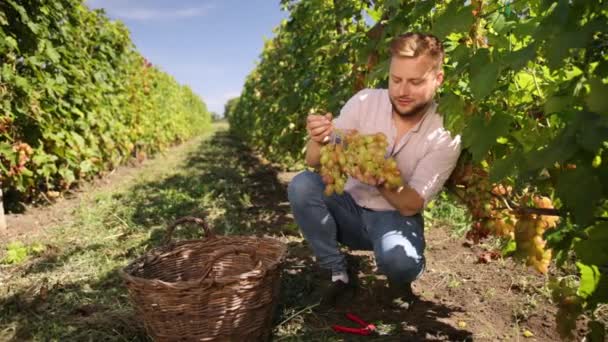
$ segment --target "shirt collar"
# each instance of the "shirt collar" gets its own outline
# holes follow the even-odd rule
[[[425,113],[422,118],[411,130],[411,131],[415,133],[419,132],[424,122],[431,113],[434,113],[437,107],[437,103],[434,101],[433,101]]]

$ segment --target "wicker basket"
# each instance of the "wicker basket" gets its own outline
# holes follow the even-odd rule
[[[168,227],[164,246],[154,249],[119,271],[127,286],[131,299],[149,334],[156,341],[198,341],[227,340],[256,341],[268,339],[271,328],[274,308],[277,301],[280,283],[280,265],[285,256],[286,246],[275,239],[250,236],[217,236],[212,234],[202,219],[193,217],[183,217]],[[176,226],[185,222],[195,222],[203,227],[206,239],[171,242],[172,233]]]

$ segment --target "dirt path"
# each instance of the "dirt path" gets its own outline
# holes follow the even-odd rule
[[[391,311],[381,306],[377,299],[386,285],[385,278],[374,274],[374,262],[368,252],[352,252],[361,267],[361,290],[351,306],[340,311],[322,312],[306,309],[311,295],[319,281],[311,254],[301,237],[291,215],[285,192],[286,184],[296,174],[280,172],[256,156],[237,140],[220,131],[211,138],[180,147],[139,168],[128,168],[61,204],[10,217],[10,222],[36,222],[20,230],[31,240],[43,240],[55,248],[21,265],[0,267],[0,282],[9,286],[0,291],[0,340],[44,340],[50,337],[62,340],[146,340],[144,331],[135,317],[117,272],[121,266],[158,242],[165,223],[179,216],[204,214],[218,233],[272,235],[289,245],[289,254],[283,274],[281,296],[274,321],[273,340],[287,341],[292,340],[317,341],[358,340],[354,336],[336,334],[329,328],[333,324],[349,324],[343,317],[344,311],[353,311],[379,327],[380,335],[359,340],[410,341],[467,341],[558,341],[554,326],[554,308],[549,302],[542,278],[510,261],[494,261],[488,265],[477,264],[479,247],[464,245],[462,239],[452,237],[449,227],[427,227],[427,271],[414,286],[422,301],[410,312]],[[103,211],[86,211],[101,205],[108,206]],[[535,336],[523,338],[526,329]],[[25,237],[14,232],[11,239]],[[159,174],[158,169],[170,168],[175,168]],[[197,233],[184,231],[181,237]],[[187,153],[178,152],[186,148],[193,150]]]

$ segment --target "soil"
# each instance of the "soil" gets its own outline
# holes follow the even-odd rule
[[[358,294],[350,304],[339,307],[334,311],[306,316],[304,325],[322,330],[334,324],[354,326],[343,317],[346,312],[352,312],[378,326],[380,332],[377,336],[378,340],[437,341],[513,341],[517,340],[544,341],[559,341],[555,326],[555,307],[549,302],[547,293],[543,293],[544,278],[510,261],[497,260],[487,264],[478,264],[479,256],[485,251],[480,247],[463,243],[462,239],[451,236],[448,227],[434,227],[426,231],[427,248],[426,252],[427,266],[425,273],[414,284],[414,291],[419,297],[419,301],[408,311],[392,310],[381,303],[387,285],[385,277],[376,275],[372,252],[351,252],[352,257],[360,266],[359,277],[361,285]],[[293,244],[291,250],[291,262],[295,265],[302,265],[302,260],[309,257],[308,247]],[[311,274],[298,277],[311,278],[312,287],[323,281]],[[532,337],[524,338],[524,332],[531,333]],[[390,331],[381,331],[388,326]],[[395,325],[400,328],[395,333]],[[584,336],[582,329],[578,334]],[[309,261],[312,266],[312,257]]]
[[[253,191],[260,196],[251,200],[256,206],[248,209],[254,219],[259,208],[274,211],[273,222],[261,225],[259,233],[275,236],[289,245],[289,253],[284,269],[281,298],[278,307],[274,330],[274,340],[292,339],[295,335],[304,340],[357,340],[356,336],[333,333],[331,324],[354,325],[343,317],[345,312],[353,312],[367,321],[376,324],[379,333],[371,340],[402,341],[424,341],[428,340],[451,341],[475,340],[480,341],[559,341],[555,326],[555,307],[549,301],[548,292],[544,290],[545,278],[509,260],[492,260],[487,264],[479,263],[480,256],[484,251],[480,246],[470,245],[462,238],[454,237],[449,227],[426,227],[427,267],[422,277],[414,283],[414,290],[420,299],[411,310],[403,311],[389,309],[380,303],[387,282],[384,277],[376,274],[373,258],[370,252],[354,251],[350,253],[360,266],[359,278],[361,285],[358,295],[349,305],[330,311],[306,310],[306,302],[321,282],[310,251],[297,231],[276,230],[271,227],[295,226],[290,212],[284,188],[296,172],[280,172],[250,151],[245,150],[241,159],[246,164],[252,164],[260,170],[250,184],[258,184],[259,189],[279,188],[271,194]],[[102,180],[85,186],[67,198],[45,207],[29,208],[24,214],[8,214],[9,231],[2,238],[31,238],[43,236],[45,228],[71,218],[70,214],[87,193],[108,188],[136,177],[140,166],[128,166],[120,168]],[[524,337],[524,331],[531,333],[532,337]],[[584,331],[577,331],[579,341]],[[215,142],[226,141],[225,136]]]

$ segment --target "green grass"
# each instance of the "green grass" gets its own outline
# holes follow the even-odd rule
[[[97,190],[83,196],[67,223],[46,229],[48,238],[43,241],[44,250],[16,264],[0,264],[0,340],[87,341],[148,341],[142,326],[135,318],[118,270],[147,250],[160,244],[167,225],[177,218],[188,215],[205,216],[215,231],[221,234],[249,234],[271,232],[289,235],[294,228],[286,223],[287,206],[276,207],[284,191],[270,168],[259,164],[243,145],[227,136],[225,124],[218,124],[215,133],[195,139],[154,160],[148,162],[131,178],[113,185],[111,189]],[[174,239],[200,237],[199,228],[189,226],[175,232]],[[275,207],[268,207],[265,203],[275,203]]]
[[[449,195],[448,191],[443,191],[429,204],[427,210],[424,210],[425,226],[429,227],[446,226],[450,228],[456,236],[460,237],[464,236],[471,226],[472,220],[467,208],[454,197]]]

